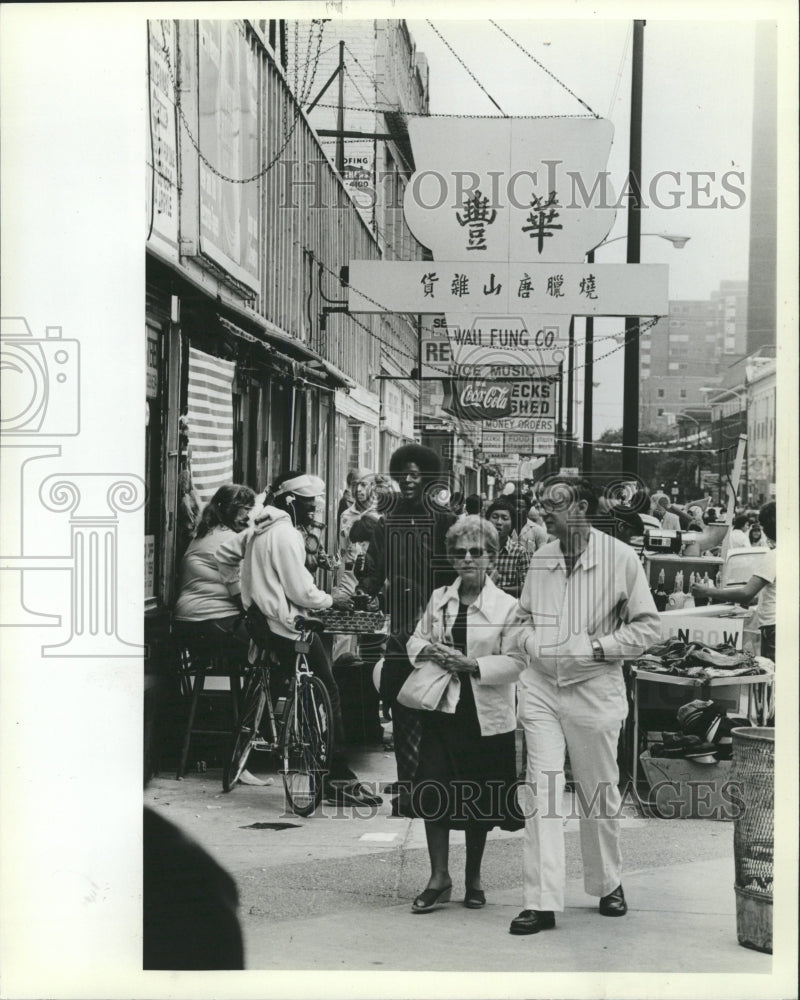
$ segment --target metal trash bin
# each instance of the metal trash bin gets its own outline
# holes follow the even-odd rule
[[[732,732],[732,752],[733,758],[732,781],[738,785],[742,807],[734,822],[735,887],[737,910],[737,935],[740,945],[772,954],[773,865],[774,861],[774,728],[770,727],[736,728]]]

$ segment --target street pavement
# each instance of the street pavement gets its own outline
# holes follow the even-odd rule
[[[464,834],[452,833],[450,867],[454,883],[453,902],[427,914],[412,914],[409,904],[425,885],[429,872],[423,821],[391,817],[388,795],[381,807],[356,809],[325,805],[307,820],[286,813],[280,776],[268,787],[238,785],[229,795],[222,791],[220,770],[203,773],[189,772],[181,782],[166,774],[154,777],[145,790],[144,801],[199,841],[234,876],[238,884],[248,969],[500,972],[608,972],[769,974],[772,956],[741,947],[737,942],[732,823],[712,820],[645,818],[631,805],[621,823],[628,915],[618,920],[599,917],[596,900],[583,892],[577,819],[571,818],[569,792],[565,804],[567,878],[566,911],[557,917],[557,929],[526,937],[510,936],[508,925],[521,908],[522,833],[491,832],[486,850],[482,879],[488,902],[481,911],[463,907]],[[379,787],[395,778],[394,759],[386,747],[353,750],[350,762],[362,779]]]

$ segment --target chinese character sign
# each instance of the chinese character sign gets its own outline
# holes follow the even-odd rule
[[[608,120],[580,118],[546,119],[465,119],[438,116],[434,119],[414,118],[408,123],[417,169],[404,193],[404,215],[411,230],[420,242],[431,249],[435,260],[507,262],[542,261],[579,261],[608,235],[615,218],[614,197],[605,172],[613,138],[613,125]]]

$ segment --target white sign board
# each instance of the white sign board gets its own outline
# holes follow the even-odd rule
[[[540,433],[555,434],[555,419],[551,417],[506,417],[484,421],[481,425],[488,430],[502,430],[525,431]]]
[[[568,345],[568,323],[554,326],[529,328],[521,317],[476,317],[473,327],[457,326],[449,328],[443,316],[423,317],[420,355],[421,361],[421,375],[422,379],[477,378],[492,380],[538,379],[558,375],[558,363],[566,360]]]
[[[555,455],[555,438],[554,434],[533,434],[533,453],[538,456],[551,455]]]
[[[660,614],[663,639],[676,638],[684,642],[701,642],[707,645],[716,646],[725,642],[733,644],[737,649],[742,649],[743,618],[727,618]]]
[[[502,454],[505,450],[504,432],[490,431],[488,432],[483,432],[481,439],[481,447],[484,452],[489,453],[498,453]]]
[[[483,263],[456,260],[410,261],[355,260],[350,262],[348,308],[351,313],[445,313],[450,317],[491,313],[497,317],[522,314],[526,317],[545,316],[654,316],[668,314],[668,267],[662,264],[598,264],[530,261],[518,262],[499,261]]]

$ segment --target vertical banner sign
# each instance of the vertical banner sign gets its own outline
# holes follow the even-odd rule
[[[171,20],[154,20],[148,22],[149,46],[149,68],[148,91],[149,126],[147,130],[146,196],[148,241],[174,260],[178,261],[178,212],[175,97],[173,79],[170,67],[175,67],[175,23]]]
[[[235,371],[235,363],[208,355],[194,348],[189,348],[188,407],[189,443],[194,487],[204,505],[219,487],[233,480],[233,425],[232,384]]]
[[[200,21],[199,26],[198,99],[199,115],[199,143],[203,158],[199,160],[200,216],[200,249],[234,277],[256,292],[260,291],[258,268],[259,229],[258,197],[261,186],[259,178],[241,184],[259,171],[259,123],[256,55],[251,51],[241,24],[235,21]]]

